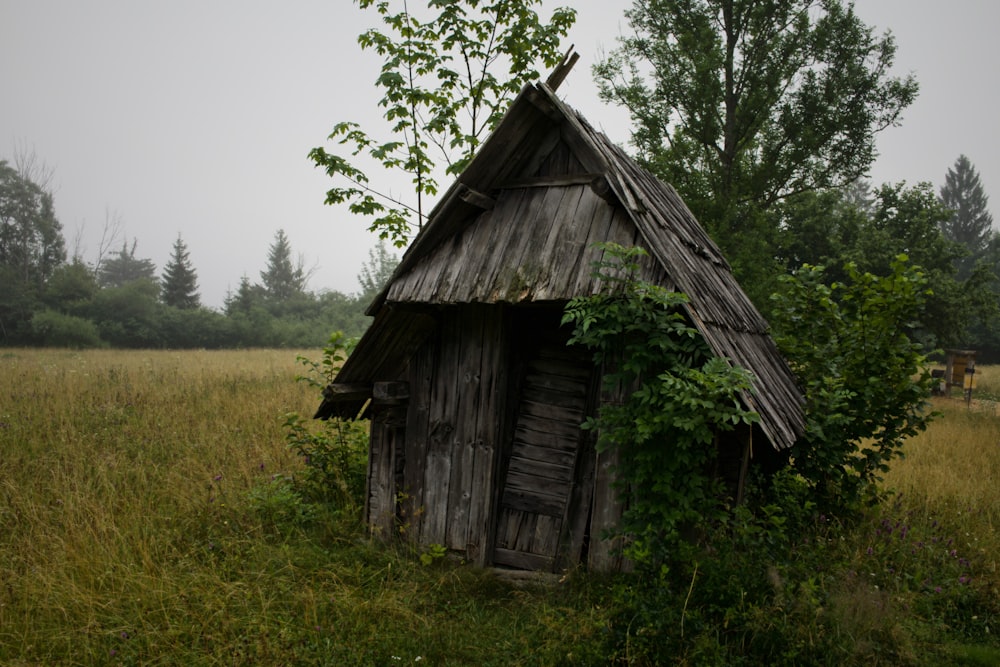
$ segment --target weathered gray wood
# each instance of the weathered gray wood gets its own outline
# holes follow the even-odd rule
[[[596,438],[591,434],[587,434],[581,444],[576,463],[571,497],[567,505],[565,517],[562,524],[564,533],[560,540],[562,548],[558,554],[557,567],[571,567],[582,562],[584,544],[588,539],[591,544],[600,537],[591,533],[590,522],[594,488],[594,479],[597,454],[596,449]]]
[[[495,199],[484,194],[476,191],[463,184],[458,190],[460,198],[467,203],[472,205],[480,209],[487,210],[492,209],[496,203]]]
[[[391,381],[375,382],[372,387],[371,394],[373,401],[383,404],[396,403],[406,401],[409,397],[409,382],[401,381]]]
[[[476,417],[473,470],[471,483],[472,495],[469,505],[469,520],[468,543],[466,547],[467,558],[473,563],[480,566],[486,565],[490,556],[497,517],[495,481],[497,477],[498,459],[500,438],[504,436],[505,395],[507,390],[507,361],[508,357],[506,317],[503,309],[481,306],[483,325],[482,375],[480,381],[479,409]]]
[[[521,488],[517,486],[520,478],[512,477],[508,479],[509,483],[505,488],[502,500],[503,511],[508,512],[514,511],[534,515],[544,514],[552,516],[561,515],[565,506],[566,498],[557,494],[546,494],[536,488]]]
[[[509,475],[519,474],[531,479],[533,483],[551,483],[568,485],[572,481],[573,467],[553,463],[546,461],[540,461],[520,456],[511,457],[509,465]]]
[[[530,176],[511,181],[498,186],[498,189],[531,188],[545,188],[557,186],[582,185],[591,185],[596,180],[604,180],[603,175],[595,173],[572,173],[558,172],[553,175],[546,175]]]
[[[621,567],[621,557],[620,552],[622,545],[620,539],[602,539],[606,532],[614,532],[619,525],[623,508],[617,496],[617,491],[613,486],[615,478],[612,471],[617,459],[614,451],[597,453],[595,471],[592,518],[590,528],[591,539],[588,562],[589,568],[594,571],[618,571]]]
[[[603,289],[591,274],[593,261],[609,258],[593,244],[602,241],[645,247],[651,255],[640,262],[639,278],[689,294],[688,317],[716,354],[754,372],[754,389],[743,398],[747,406],[760,412],[762,432],[776,449],[788,447],[802,430],[801,396],[790,373],[767,334],[767,324],[735,283],[728,264],[673,190],[641,168],[541,85],[524,89],[501,124],[435,208],[388,285],[369,309],[376,319],[337,377],[344,395],[323,403],[318,416],[354,416],[368,400],[373,420],[366,516],[398,516],[419,542],[448,544],[483,565],[506,550],[544,558],[574,558],[590,535],[589,560],[602,570],[626,566],[598,536],[621,516],[606,457],[591,456],[592,434],[580,432],[579,423],[596,408],[588,403],[588,355],[573,356],[559,341],[558,319],[537,317],[543,303],[559,308],[565,300]],[[401,387],[376,389],[374,383],[410,382],[406,416],[379,411],[405,400]],[[404,499],[396,511],[395,493]]]
[[[554,561],[554,557],[527,553],[501,548],[494,549],[494,563],[498,565],[527,570],[541,571],[545,572],[552,571]]]

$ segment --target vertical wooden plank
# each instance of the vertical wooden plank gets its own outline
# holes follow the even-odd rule
[[[373,407],[369,488],[368,498],[369,508],[366,514],[369,529],[374,536],[387,538],[394,535],[397,517],[397,470],[402,454],[402,449],[405,438],[405,425],[406,405],[377,405]]]
[[[506,315],[503,306],[483,307],[482,320],[483,324],[482,335],[483,345],[479,408],[476,415],[475,430],[476,437],[473,443],[473,458],[470,483],[472,492],[469,507],[469,525],[466,549],[467,559],[477,565],[485,565],[489,556],[494,524],[496,520],[496,505],[494,501],[497,458],[504,420],[504,395],[506,390],[508,358],[505,321]]]
[[[452,460],[455,448],[457,421],[460,416],[460,376],[463,371],[461,360],[463,331],[459,308],[451,307],[444,310],[441,316],[441,342],[436,366],[433,371],[429,419],[430,430],[428,442],[427,465],[424,478],[424,496],[420,544],[446,544],[452,474]]]
[[[472,495],[472,470],[475,460],[474,446],[477,439],[478,413],[481,407],[481,384],[483,348],[483,316],[485,307],[474,304],[462,304],[455,309],[460,333],[457,376],[457,392],[453,408],[456,428],[451,444],[453,461],[448,502],[447,547],[463,551],[468,543],[469,527],[469,511]]]
[[[588,566],[592,571],[617,571],[621,569],[621,541],[617,539],[604,539],[605,532],[614,532],[619,526],[623,507],[618,499],[618,490],[612,487],[614,476],[612,471],[617,459],[616,451],[597,453],[593,497],[593,506],[590,530],[591,539],[589,551]]]
[[[420,542],[420,516],[424,503],[424,484],[429,444],[431,388],[440,340],[440,332],[429,338],[417,351],[410,360],[408,379],[410,386],[409,406],[407,411],[405,453],[403,460],[403,481],[400,491],[402,498],[399,509],[402,532],[410,538]]]
[[[384,441],[384,430],[377,415],[373,415],[370,424],[370,434],[368,468],[366,480],[365,505],[364,515],[366,524],[371,534],[377,536],[383,536],[382,530],[379,525],[379,518],[385,511],[382,503],[384,496],[385,472],[390,466],[388,447]]]
[[[589,539],[588,548],[599,536],[590,535],[588,531],[594,497],[596,457],[596,439],[589,432],[581,441],[575,472],[571,499],[564,522],[562,542],[565,546],[556,563],[556,567],[569,567],[582,562],[585,541]],[[599,378],[593,384],[598,385]]]

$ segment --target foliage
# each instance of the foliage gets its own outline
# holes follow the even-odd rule
[[[181,309],[193,309],[200,307],[200,300],[197,289],[197,279],[196,272],[191,263],[186,245],[179,234],[174,244],[170,260],[165,267],[161,282],[161,299],[166,305]]]
[[[611,259],[598,265],[598,274],[609,288],[599,294],[570,300],[562,321],[573,326],[570,344],[582,344],[593,350],[595,364],[604,369],[603,384],[605,391],[626,394],[621,401],[602,404],[597,417],[589,417],[582,428],[597,431],[599,451],[615,450],[619,456],[616,470],[623,502],[627,502],[620,530],[630,539],[629,555],[642,563],[656,565],[668,558],[676,558],[683,531],[718,517],[722,501],[720,483],[711,473],[717,434],[757,421],[757,415],[743,407],[740,395],[750,389],[749,374],[712,355],[705,341],[684,315],[685,296],[636,279],[637,259],[646,251],[604,243],[602,248]]]
[[[637,0],[627,15],[636,34],[620,39],[620,47],[594,68],[603,98],[627,108],[633,119],[632,139],[642,161],[658,176],[674,186],[696,217],[704,223],[729,260],[742,284],[751,286],[765,281],[773,272],[773,247],[779,230],[767,212],[777,201],[792,194],[848,184],[867,173],[875,157],[876,132],[895,124],[918,92],[915,79],[888,76],[897,50],[890,34],[877,38],[848,5],[838,0],[682,0]],[[767,295],[753,292],[756,302]]]
[[[65,249],[61,225],[55,216],[52,194],[23,173],[11,166],[4,160],[0,160],[0,266],[11,269],[18,283],[39,287],[65,258]]]
[[[62,264],[55,269],[46,283],[42,299],[50,308],[58,309],[70,314],[80,314],[95,297],[99,289],[96,278],[91,268],[78,258],[74,258],[71,262]]]
[[[316,519],[317,515],[316,507],[305,499],[291,476],[285,475],[273,475],[271,479],[254,486],[248,494],[249,507],[256,514],[265,530],[270,533],[288,537],[291,532],[306,527]]]
[[[925,295],[923,306],[914,315],[915,337],[927,347],[967,345],[968,331],[978,323],[988,322],[996,309],[996,297],[991,285],[993,275],[982,266],[962,278],[956,274],[956,263],[964,253],[960,245],[946,238],[939,229],[950,214],[934,195],[929,184],[922,183],[912,187],[900,183],[884,185],[874,190],[869,199],[867,187],[856,185],[849,189],[804,193],[786,199],[776,209],[784,231],[778,255],[787,269],[795,271],[806,264],[826,266],[825,279],[828,284],[850,280],[843,266],[852,262],[859,271],[887,277],[898,254],[906,254],[914,265],[920,267],[933,290]],[[781,292],[780,284],[773,291]]]
[[[808,481],[822,502],[854,506],[873,490],[905,439],[925,429],[932,417],[926,406],[932,381],[920,346],[911,340],[913,318],[919,313],[927,294],[926,279],[919,269],[910,265],[905,254],[894,259],[889,276],[880,277],[847,265],[848,282],[825,284],[823,268],[806,265],[792,275],[784,278],[785,290],[775,297],[776,340],[799,379],[806,396],[807,432],[793,450],[794,469]]]
[[[133,239],[131,246],[125,241],[118,252],[101,263],[97,274],[99,285],[103,288],[120,288],[137,281],[144,280],[151,284],[157,284],[156,271],[156,266],[150,259],[136,257],[138,239]]]
[[[436,195],[438,187],[435,171],[439,158],[445,162],[447,175],[460,173],[481,142],[501,118],[512,95],[539,76],[534,64],[539,62],[550,68],[560,60],[559,39],[566,35],[575,20],[575,11],[566,8],[556,9],[546,21],[533,9],[541,0],[428,0],[425,17],[413,11],[405,0],[399,4],[384,0],[357,0],[361,9],[375,9],[388,30],[368,29],[357,38],[362,50],[372,50],[385,58],[376,86],[384,92],[379,104],[390,127],[391,140],[379,140],[355,122],[338,122],[329,137],[349,149],[351,157],[333,154],[318,146],[310,152],[310,158],[330,176],[345,179],[350,185],[334,187],[327,192],[327,204],[348,203],[352,214],[375,218],[369,229],[400,247],[406,243],[414,216],[418,230],[425,220],[424,197]],[[389,170],[401,170],[410,177],[416,202],[407,204],[385,196],[372,187],[359,157]]]
[[[86,319],[49,310],[41,310],[34,313],[30,322],[32,338],[36,344],[53,347],[80,348],[104,347],[106,345],[100,336],[98,328],[92,321]]]
[[[370,303],[380,291],[389,281],[399,263],[399,259],[388,250],[384,242],[380,241],[375,247],[370,250],[368,260],[363,266],[357,278],[361,288],[360,300],[365,303]]]
[[[31,179],[31,175],[14,168],[4,160],[0,160],[0,283],[4,286],[0,294],[0,340],[8,344],[21,342],[31,337],[29,324],[46,281],[65,258],[65,248],[60,224],[55,215],[52,193]]]
[[[610,655],[630,664],[771,665],[961,664],[953,656],[971,652],[996,657],[1000,647],[991,631],[998,617],[998,598],[981,579],[985,561],[981,553],[963,549],[959,537],[943,518],[910,509],[899,498],[872,509],[856,522],[842,522],[818,511],[808,500],[812,492],[794,472],[786,469],[769,482],[767,494],[737,508],[712,527],[698,556],[678,570],[645,574],[616,588],[617,609],[610,623]]]
[[[305,497],[318,502],[328,503],[342,510],[352,511],[362,507],[366,475],[368,448],[368,432],[366,423],[350,420],[331,419],[323,421],[319,427],[311,429],[306,425],[306,420],[297,413],[288,413],[285,418],[286,440],[289,446],[305,463],[305,471],[298,483]],[[296,380],[321,392],[333,379],[355,342],[338,331],[332,334],[319,362],[302,355],[296,357],[297,362],[306,368],[306,374],[296,376]]]

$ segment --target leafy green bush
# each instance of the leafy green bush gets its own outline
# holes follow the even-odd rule
[[[42,310],[33,315],[30,324],[32,338],[45,346],[79,348],[85,348],[106,347],[100,336],[97,326],[90,320],[75,316],[67,315],[50,310]]]
[[[306,468],[297,483],[304,496],[316,502],[327,503],[344,510],[353,510],[363,505],[368,449],[368,423],[351,420],[330,419],[317,424],[311,423],[296,413],[289,413],[284,419],[287,445],[303,459]],[[305,375],[298,376],[297,380],[321,391],[332,381],[355,342],[338,331],[331,336],[320,360],[311,360],[301,355],[296,358],[307,370]]]
[[[773,297],[776,340],[802,384],[806,397],[807,431],[793,449],[793,466],[814,488],[820,501],[843,507],[855,506],[873,489],[906,438],[924,430],[934,415],[927,410],[932,379],[920,346],[909,337],[928,291],[923,273],[900,254],[892,264],[890,275],[882,277],[860,272],[852,265],[845,267],[850,282],[825,285],[823,267],[804,266],[791,276],[783,277],[784,291]]]
[[[594,362],[604,369],[603,383],[608,392],[618,393],[623,388],[633,388],[622,402],[602,404],[597,417],[588,418],[582,428],[598,431],[598,451],[617,450],[619,459],[616,474],[623,501],[627,503],[620,528],[628,538],[627,554],[637,562],[654,566],[675,558],[683,546],[682,532],[720,517],[724,506],[720,482],[710,469],[717,456],[714,445],[717,434],[758,420],[758,415],[744,408],[739,395],[750,388],[749,373],[713,356],[707,344],[681,311],[687,297],[636,279],[637,258],[647,253],[641,249],[605,244],[601,247],[612,259],[595,267],[609,289],[601,294],[570,300],[562,321],[574,325],[570,344],[582,344],[594,351]]]
[[[608,289],[604,294],[570,302],[563,320],[574,325],[572,342],[589,346],[606,372],[606,388],[633,388],[622,404],[604,406],[584,427],[599,431],[599,448],[617,448],[621,462],[617,469],[627,507],[620,530],[631,540],[627,551],[639,567],[620,584],[608,636],[608,660],[630,664],[773,665],[905,664],[912,661],[911,639],[897,627],[906,614],[888,592],[861,574],[850,544],[855,544],[866,499],[874,497],[877,482],[905,439],[925,428],[932,416],[925,410],[931,380],[919,347],[906,335],[923,302],[926,282],[920,272],[898,257],[888,278],[847,269],[849,283],[823,284],[821,269],[806,267],[787,280],[785,293],[776,300],[781,344],[807,395],[807,432],[792,452],[790,465],[770,478],[753,481],[745,503],[728,509],[709,469],[715,434],[757,419],[740,405],[739,394],[750,386],[745,372],[715,358],[680,310],[685,298],[634,279],[640,250],[604,246],[612,261],[597,267]],[[919,599],[950,622],[968,624],[982,606],[958,571],[945,570],[953,581],[951,596],[941,607],[943,588]],[[918,560],[907,566],[920,570]]]

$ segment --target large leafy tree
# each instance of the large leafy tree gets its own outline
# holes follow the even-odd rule
[[[413,222],[418,229],[425,218],[425,198],[437,194],[437,165],[444,164],[446,174],[459,174],[481,142],[502,116],[512,95],[539,76],[537,64],[551,67],[560,61],[559,41],[575,21],[575,11],[565,8],[555,9],[548,19],[542,19],[534,9],[542,0],[428,0],[425,7],[415,8],[405,0],[356,0],[361,9],[374,9],[382,20],[385,30],[369,29],[357,38],[362,49],[374,51],[386,59],[374,84],[384,93],[379,103],[389,124],[388,138],[382,138],[354,122],[338,122],[328,138],[347,148],[349,155],[333,154],[318,146],[310,152],[311,160],[341,182],[327,192],[327,204],[348,203],[352,213],[373,218],[370,229],[399,247],[405,245]],[[414,198],[407,202],[382,194],[369,178],[366,163],[404,172],[412,182]]]
[[[11,166],[5,161],[0,161],[0,264],[20,282],[40,287],[53,271],[66,257],[65,245],[61,225],[56,217],[51,193]]]
[[[941,228],[948,239],[960,244],[968,251],[968,255],[957,260],[958,275],[963,278],[968,277],[972,272],[976,263],[987,254],[993,234],[992,228],[993,218],[988,209],[988,198],[981,183],[979,174],[967,156],[960,155],[953,167],[949,169],[945,177],[945,182],[940,191],[940,199],[943,205],[951,211],[951,216],[942,221]]]
[[[875,156],[875,133],[896,123],[918,92],[915,79],[889,76],[896,49],[891,35],[878,36],[855,15],[852,5],[836,0],[637,0],[627,14],[634,32],[594,69],[603,98],[628,108],[634,124],[632,139],[640,158],[659,176],[673,185],[731,259],[739,276],[744,279],[765,275],[774,269],[773,252],[779,229],[769,211],[776,202],[792,194],[851,183],[866,174]]]
[[[46,282],[59,265],[65,261],[66,254],[61,225],[56,217],[51,192],[31,178],[31,174],[16,168],[4,160],[0,160],[0,286],[0,340],[11,342],[22,341],[27,334],[26,326],[38,304],[38,300]]]
[[[167,305],[182,309],[193,309],[200,306],[196,272],[190,261],[188,249],[179,234],[173,246],[171,257],[164,269],[161,285],[161,299]]]

